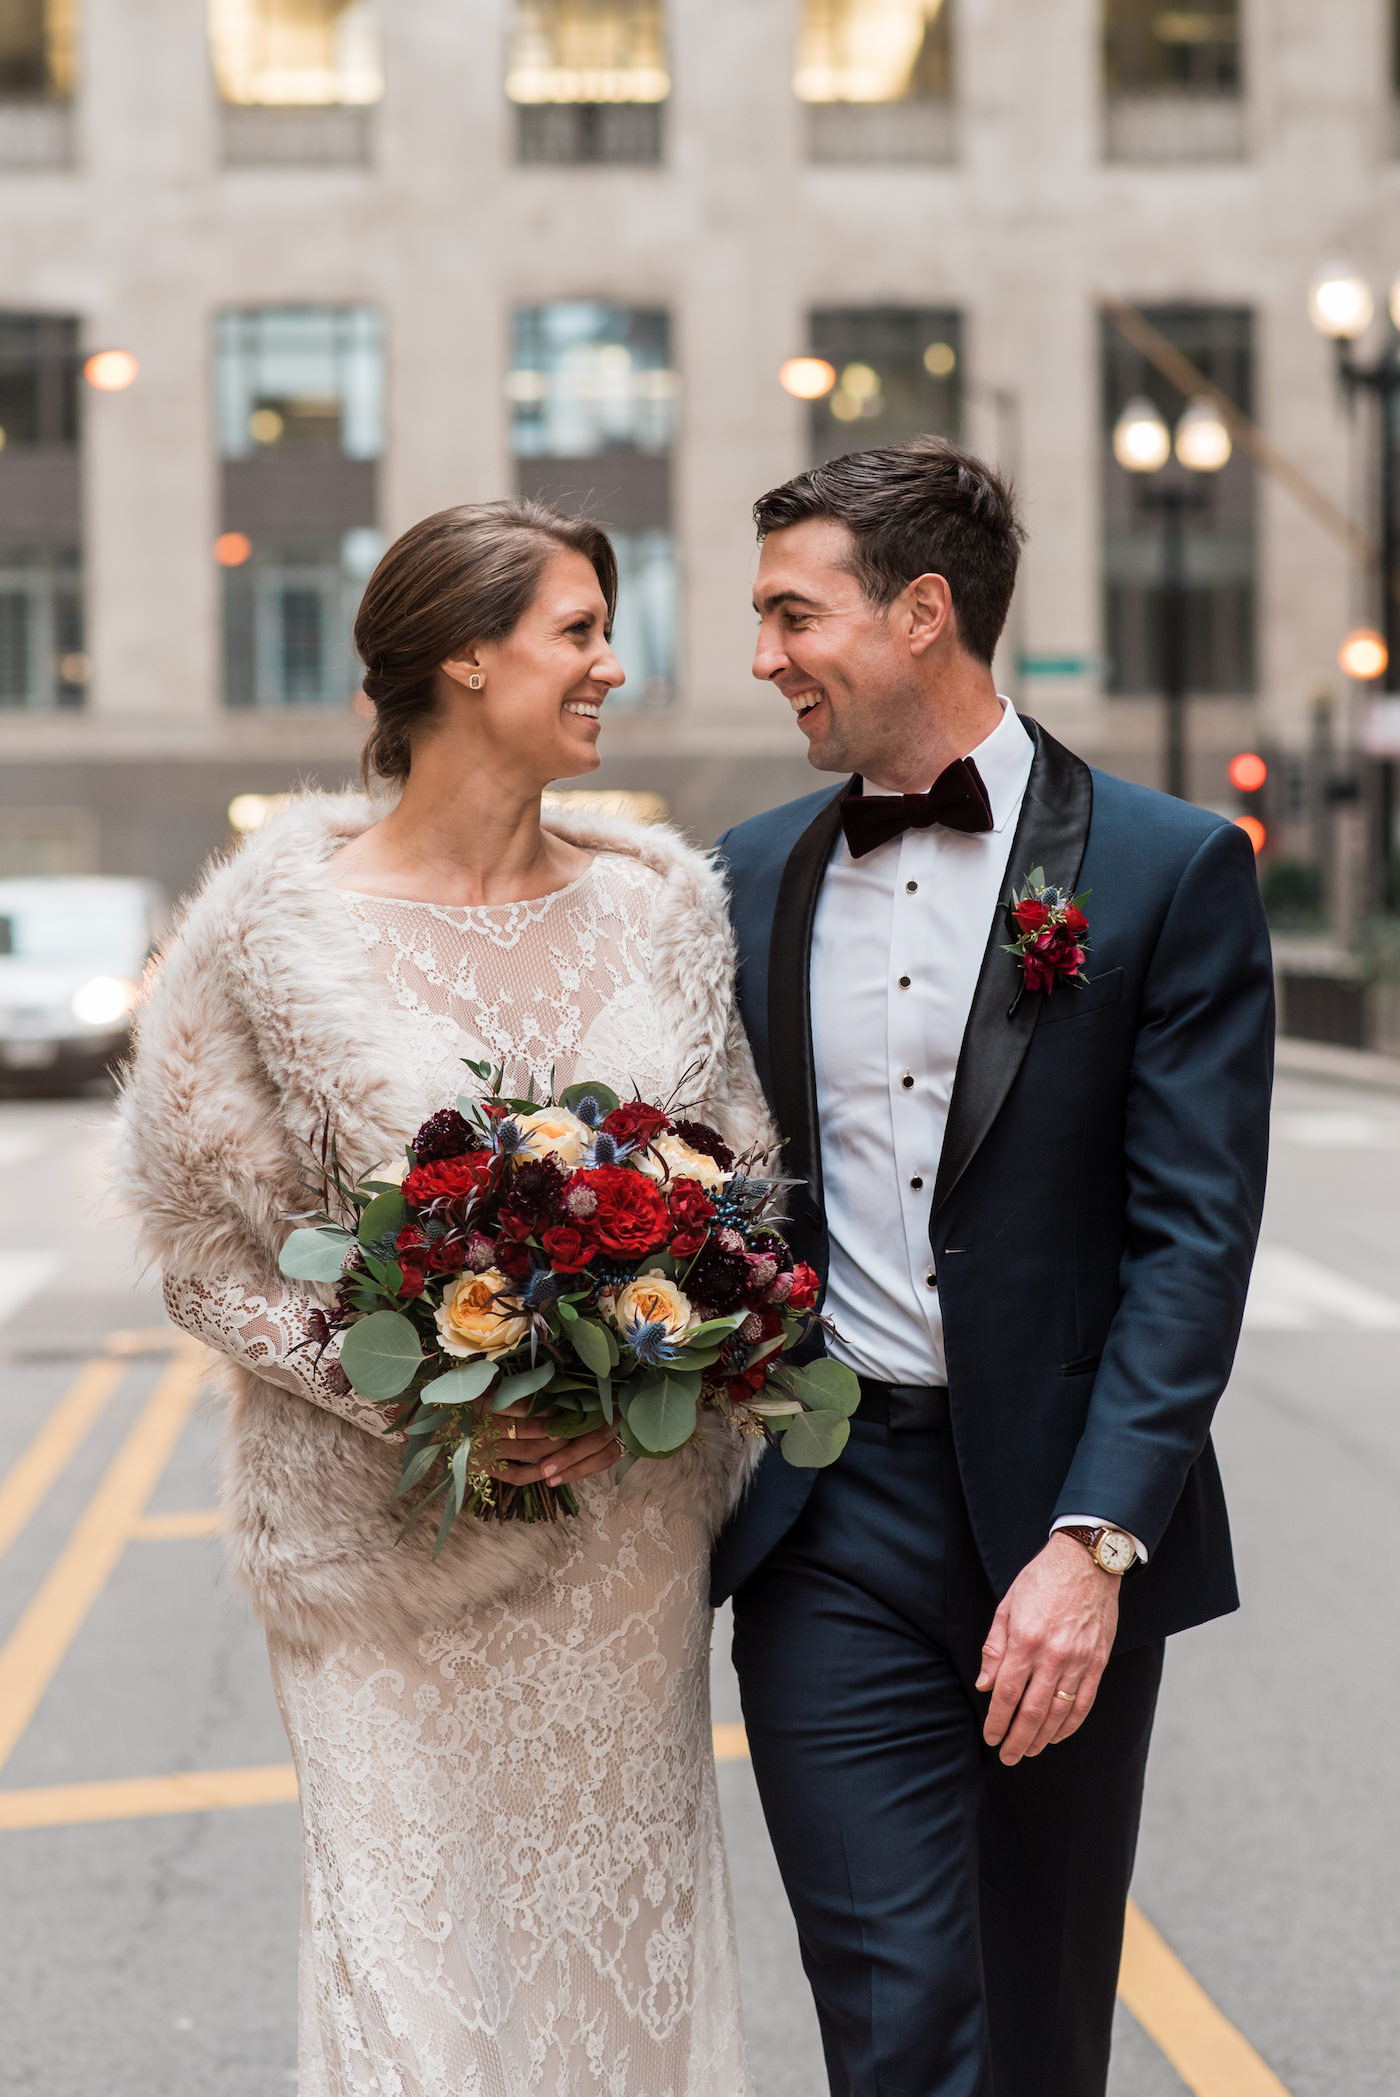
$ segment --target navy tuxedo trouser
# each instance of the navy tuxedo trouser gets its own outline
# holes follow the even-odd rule
[[[974,1546],[949,1429],[904,1433],[857,1419],[839,1463],[818,1475],[799,1521],[735,1597],[735,1653],[753,1765],[820,2018],[832,2097],[1102,2097],[1106,2083],[1117,1972],[1163,1648],[1160,1642],[1113,1658],[1089,1718],[1074,1738],[1008,1770],[980,1739],[987,1699],[972,1688],[996,1602]]]

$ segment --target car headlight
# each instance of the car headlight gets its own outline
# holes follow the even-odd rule
[[[89,981],[73,997],[71,1007],[74,1016],[84,1024],[94,1026],[112,1025],[126,1016],[134,1006],[137,995],[137,986],[127,981],[108,976],[98,976]]]

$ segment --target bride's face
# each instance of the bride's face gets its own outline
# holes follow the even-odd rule
[[[500,642],[481,644],[467,656],[443,664],[444,673],[464,691],[474,735],[484,758],[489,747],[517,762],[524,757],[543,781],[586,774],[597,768],[601,710],[609,694],[624,683],[624,674],[609,645],[606,601],[591,563],[581,554],[561,547],[549,558],[535,596],[512,634]],[[470,689],[469,679],[475,672],[485,679],[480,691]]]

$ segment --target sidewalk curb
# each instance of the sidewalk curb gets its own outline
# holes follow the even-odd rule
[[[1289,1037],[1279,1037],[1276,1046],[1276,1068],[1279,1075],[1342,1083],[1365,1089],[1400,1093],[1400,1058]]]

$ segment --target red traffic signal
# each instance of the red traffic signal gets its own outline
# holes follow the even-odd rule
[[[1228,775],[1231,785],[1242,793],[1256,793],[1262,788],[1267,778],[1268,768],[1264,759],[1256,753],[1247,751],[1237,754],[1231,761],[1228,768]]]

